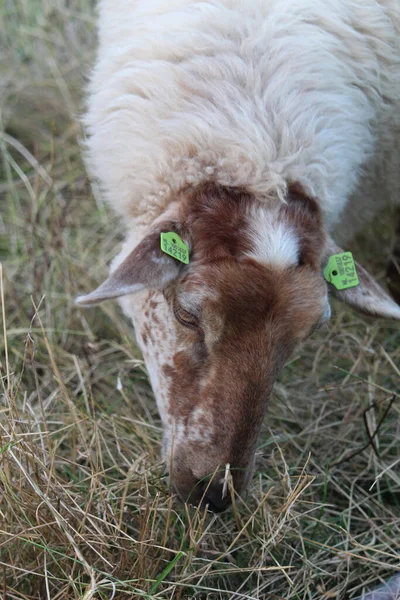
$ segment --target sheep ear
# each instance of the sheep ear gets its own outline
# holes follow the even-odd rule
[[[162,231],[172,230],[173,224],[164,222],[163,226],[159,226],[156,230],[152,230],[124,260],[102,285],[88,295],[79,296],[76,300],[76,304],[83,306],[88,306],[100,303],[108,299],[120,297],[146,289],[161,289],[176,278],[184,265],[161,251],[160,242],[160,235]]]
[[[333,294],[340,300],[350,305],[360,312],[379,317],[400,319],[400,307],[378,283],[359,263],[355,262],[359,281],[359,285],[354,287],[343,290],[337,290],[333,285],[329,285]],[[326,264],[330,256],[345,252],[341,248],[336,245],[330,237],[328,240],[327,253],[325,263]]]

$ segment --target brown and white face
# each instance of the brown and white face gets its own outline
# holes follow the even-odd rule
[[[258,436],[274,381],[293,350],[330,316],[327,289],[322,273],[327,244],[317,204],[294,191],[290,193],[286,204],[264,205],[245,193],[226,190],[209,185],[186,195],[155,223],[151,231],[98,290],[77,300],[82,304],[93,304],[111,297],[120,297],[125,312],[133,316],[138,339],[142,348],[163,422],[164,434],[163,450],[174,488],[183,500],[196,504],[201,501],[215,511],[222,510],[229,504],[228,479],[239,494],[244,490],[251,475]],[[344,299],[366,312],[400,318],[400,309],[360,266],[360,287],[343,293]],[[159,238],[162,231],[176,231],[190,247],[190,265],[184,265],[161,252]]]

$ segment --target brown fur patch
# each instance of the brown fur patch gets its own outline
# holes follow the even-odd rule
[[[316,201],[305,194],[300,186],[297,184],[289,187],[288,199],[287,204],[283,209],[288,219],[294,226],[299,238],[300,246],[300,264],[306,264],[310,265],[315,269],[321,268],[321,261],[324,255],[324,250],[326,243],[326,237],[323,226],[322,217],[319,207]]]
[[[247,231],[246,211],[249,205],[254,199],[244,191],[220,187],[212,183],[208,183],[193,190],[185,195],[182,200],[181,218],[189,235],[195,242],[193,246],[193,259],[200,258],[204,261],[238,257],[251,249],[251,241]]]

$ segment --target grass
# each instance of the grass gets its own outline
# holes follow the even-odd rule
[[[88,0],[4,0],[0,10],[1,55],[0,78],[1,119],[0,144],[2,159],[0,177],[1,324],[0,485],[0,573],[4,600],[121,598],[172,599],[353,599],[399,570],[400,531],[399,400],[400,329],[397,323],[368,320],[335,303],[331,325],[314,336],[292,359],[275,388],[259,445],[256,472],[245,500],[219,517],[180,504],[170,493],[160,455],[161,427],[143,363],[134,341],[133,330],[113,302],[87,312],[75,308],[73,298],[101,281],[122,237],[117,222],[88,181],[82,161],[79,114],[82,109],[82,92],[95,45],[94,8]],[[382,276],[392,237],[390,213],[374,224],[375,236],[367,232],[351,246],[377,276]]]

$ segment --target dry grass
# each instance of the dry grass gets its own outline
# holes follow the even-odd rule
[[[286,368],[271,402],[258,453],[257,471],[246,499],[220,517],[182,506],[169,494],[167,480],[159,460],[160,424],[143,364],[134,343],[132,330],[113,302],[91,311],[80,311],[72,305],[74,296],[99,282],[118,246],[120,236],[114,219],[88,184],[79,147],[81,133],[76,117],[80,109],[81,91],[94,46],[93,6],[89,0],[4,0],[0,10],[0,36],[4,44],[0,74],[2,170],[0,174],[1,216],[2,301],[0,439],[0,578],[4,584],[3,599],[143,598],[276,599],[352,599],[399,569],[400,531],[399,453],[400,401],[394,397],[399,388],[400,334],[398,323],[368,321],[337,305],[331,325],[312,339]],[[360,238],[354,246],[377,275],[382,272],[391,242],[390,214],[385,222],[374,224],[380,239],[373,246]]]

